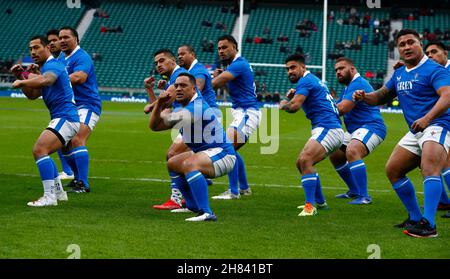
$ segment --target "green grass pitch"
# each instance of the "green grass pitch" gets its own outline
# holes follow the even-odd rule
[[[210,201],[218,220],[214,223],[189,223],[184,221],[189,215],[152,210],[151,206],[166,200],[171,190],[165,165],[165,153],[171,142],[169,132],[157,133],[148,130],[148,117],[142,113],[143,104],[120,104],[105,102],[102,116],[88,143],[91,161],[89,174],[92,192],[88,194],[70,195],[69,200],[51,208],[28,208],[26,203],[42,195],[42,186],[31,152],[35,140],[49,122],[49,115],[42,101],[29,101],[21,99],[0,98],[0,258],[66,258],[71,255],[66,250],[71,243],[79,245],[82,258],[360,258],[368,258],[373,252],[367,247],[372,244],[379,245],[381,258],[450,258],[450,220],[440,218],[442,212],[438,212],[437,222],[439,237],[435,239],[414,239],[391,226],[404,220],[406,213],[385,175],[384,166],[394,146],[407,130],[403,115],[383,114],[388,127],[388,134],[384,143],[365,160],[368,169],[369,189],[374,204],[366,206],[353,206],[342,200],[335,199],[334,195],[345,191],[345,186],[327,159],[317,165],[329,207],[313,218],[300,218],[296,207],[304,202],[304,195],[300,185],[300,177],[295,165],[296,157],[310,134],[310,125],[301,112],[294,114],[280,113],[280,144],[278,152],[272,155],[260,155],[261,144],[249,144],[240,151],[246,163],[248,178],[255,195],[232,201]],[[418,170],[409,175],[418,192],[419,203],[423,203],[423,184]],[[218,178],[209,189],[210,197],[226,189],[226,178]],[[52,156],[59,166],[57,156]]]

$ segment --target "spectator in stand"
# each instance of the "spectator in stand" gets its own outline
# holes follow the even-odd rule
[[[264,101],[267,103],[269,103],[273,102],[273,98],[271,94],[270,93],[266,93],[264,97]]]
[[[370,79],[374,78],[375,76],[375,74],[369,70],[367,72],[366,70],[365,77],[365,78]]]
[[[208,27],[212,27],[213,23],[208,20],[203,20],[201,24],[203,26]]]
[[[367,43],[368,41],[368,34],[366,33],[364,33],[362,37],[362,43]]]
[[[298,44],[295,50],[296,53],[300,53],[303,54],[303,48],[299,45]]]
[[[385,74],[384,75],[384,71],[380,70],[377,70],[376,74],[376,78],[379,79],[383,79]]]
[[[331,11],[330,12],[328,16],[328,20],[330,21],[333,21],[335,17],[334,11],[333,10]]]
[[[106,33],[107,31],[106,27],[102,24],[100,30],[101,33]]]
[[[435,33],[428,33],[425,38],[429,41],[433,41],[437,40],[437,37]]]
[[[278,91],[277,91],[273,94],[272,98],[274,103],[279,103],[281,99],[280,95]]]
[[[252,43],[253,42],[253,38],[249,36],[247,36],[245,41],[247,42],[245,43]]]
[[[215,26],[215,29],[222,30],[223,30],[223,28],[224,26],[222,22],[218,21]]]
[[[257,94],[257,100],[258,102],[262,102],[263,100],[263,96],[259,91]]]
[[[101,54],[94,52],[92,55],[92,60],[95,61],[101,61],[102,59],[102,58]]]
[[[263,31],[263,34],[267,35],[271,33],[271,31],[269,27],[267,26],[266,25]]]
[[[254,39],[254,43],[257,44],[263,43],[262,42],[262,38],[257,35],[256,35]]]
[[[407,20],[411,21],[414,20],[414,17],[412,13],[409,13]]]
[[[11,10],[13,9],[7,8],[5,11],[6,14],[11,15],[13,11]]]

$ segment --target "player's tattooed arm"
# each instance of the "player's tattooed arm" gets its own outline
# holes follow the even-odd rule
[[[41,96],[42,94],[41,90],[42,88],[50,86],[54,84],[57,78],[55,74],[51,72],[47,72],[43,75],[36,75],[32,78],[24,80],[17,80],[12,84],[12,88],[16,89],[21,88],[23,93],[30,99],[35,99]]]
[[[294,113],[300,109],[303,103],[306,99],[306,96],[300,94],[296,94],[290,101],[284,100],[280,102],[279,107],[280,109],[285,111],[289,113]]]
[[[383,87],[373,92],[367,93],[363,90],[356,90],[353,94],[353,100],[356,101],[363,101],[368,104],[372,106],[382,105],[387,103],[396,97],[396,94],[394,90],[390,90],[385,86],[383,86]]]

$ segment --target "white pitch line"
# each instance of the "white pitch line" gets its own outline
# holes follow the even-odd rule
[[[171,181],[167,179],[151,178],[119,178],[111,177],[91,176],[90,179],[109,180],[132,181],[146,182],[165,183],[169,184]],[[302,188],[302,185],[295,185],[275,184],[271,184],[249,183],[249,187],[250,186],[273,188]],[[0,173],[0,175],[5,175],[25,177],[40,177],[36,174],[31,174],[17,173],[13,174],[9,173]],[[344,191],[348,188],[338,187],[326,186],[322,189],[339,190]],[[373,189],[369,192],[389,193],[394,191],[392,190],[387,190]],[[214,181],[214,184],[221,185],[228,185],[228,183],[222,182]],[[423,194],[423,192],[415,192],[419,194]]]
[[[164,165],[168,162],[164,161],[160,161],[140,160],[133,160],[111,159],[98,159],[92,158],[94,159],[89,159],[94,162],[115,163],[128,163],[149,164],[162,164]],[[274,167],[276,166],[256,165],[246,165],[247,168],[252,168],[273,169],[292,169],[289,167],[284,166],[280,166]],[[3,157],[18,159],[24,159],[29,160],[33,157],[32,156],[18,155],[7,155]]]

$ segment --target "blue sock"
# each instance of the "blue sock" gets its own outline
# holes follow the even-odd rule
[[[366,167],[363,161],[359,160],[348,164],[351,173],[354,179],[355,184],[357,187],[359,191],[359,195],[364,197],[368,197],[367,176],[367,172]]]
[[[40,173],[40,174],[44,189],[44,195],[54,195],[55,193],[54,176],[54,163],[50,156],[46,155],[42,157],[41,157],[36,160],[36,164]]]
[[[319,204],[321,204],[325,203],[325,199],[322,190],[322,188],[319,175],[317,173],[317,183],[315,193],[315,202]]]
[[[337,172],[344,181],[348,187],[349,188],[349,192],[353,194],[358,194],[359,196],[359,192],[358,187],[357,187],[349,167],[349,165],[350,164],[346,163],[343,165],[339,166],[335,167],[335,168]]]
[[[229,184],[229,188],[232,193],[236,195],[240,194],[239,193],[238,179],[239,175],[239,160],[236,160],[235,164],[232,171],[228,173]]]
[[[177,189],[180,191],[184,198],[186,203],[186,207],[192,211],[194,211],[194,212],[199,210],[196,199],[193,195],[188,183],[187,182],[184,176],[171,171],[169,171],[170,176],[172,181],[172,191],[173,189]]]
[[[53,170],[53,179],[56,179],[59,175],[57,167],[55,162],[53,161],[55,160],[52,160]]]
[[[76,148],[76,152],[75,149],[72,149],[73,157],[75,161],[77,167],[78,173],[78,180],[83,181],[86,187],[89,187],[88,178],[89,158],[88,150],[85,146],[81,146],[81,147]]]
[[[444,177],[445,182],[447,185],[448,190],[450,191],[450,168],[446,168],[448,169],[444,169],[442,173],[443,179]]]
[[[39,170],[42,181],[49,180],[53,180],[54,178],[54,163],[52,159],[47,155],[44,156],[39,158],[36,161],[37,166]]]
[[[70,166],[63,155],[61,151],[62,150],[59,150],[57,151],[59,156],[62,167],[62,170],[68,175],[73,175],[73,172]]]
[[[241,190],[245,190],[249,188],[246,173],[244,162],[242,158],[238,152],[236,152],[236,156],[238,165],[238,174],[239,186]]]
[[[79,179],[78,172],[78,171],[74,157],[73,151],[75,150],[76,152],[76,148],[74,149],[73,149],[63,153],[63,156],[73,172],[74,176],[74,179],[77,180]]]
[[[436,226],[435,225],[435,217],[439,201],[442,191],[442,181],[440,176],[425,176],[424,179],[424,215],[423,217],[427,219],[432,227]]]
[[[450,204],[450,200],[447,193],[445,186],[444,182],[443,184],[442,182],[442,189],[440,198],[439,203],[445,204],[447,204],[445,205]]]
[[[392,185],[398,196],[407,210],[409,214],[409,218],[414,221],[418,221],[422,218],[422,214],[420,210],[415,191],[414,187],[411,182],[406,176],[396,182]]]
[[[305,195],[305,199],[306,199],[305,203],[310,203],[314,206],[314,201],[317,185],[317,180],[318,178],[317,173],[311,173],[313,174],[309,174],[303,175],[301,180],[303,189],[304,189]]]
[[[208,186],[205,178],[201,172],[197,171],[193,171],[185,175],[185,177],[189,185],[195,199],[200,210],[206,213],[212,214],[209,204],[208,190]]]

